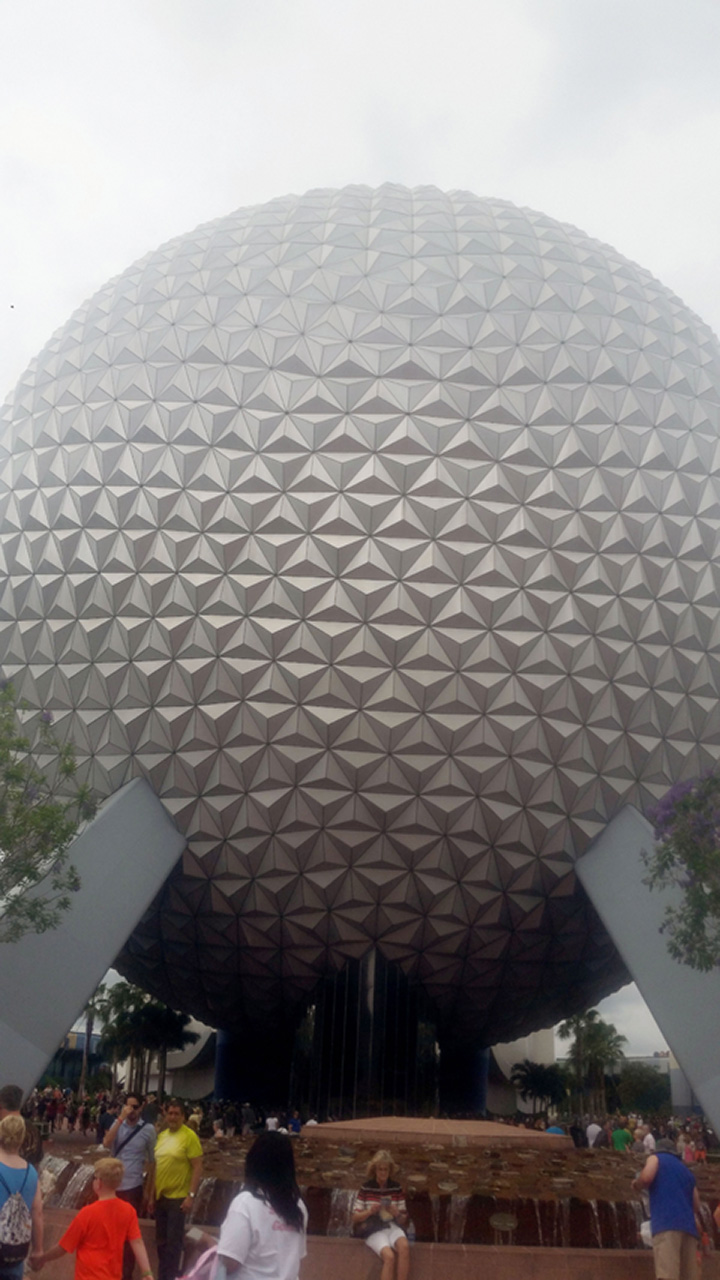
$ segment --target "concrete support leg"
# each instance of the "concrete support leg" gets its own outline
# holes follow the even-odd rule
[[[61,1039],[78,1016],[183,851],[186,842],[148,784],[139,778],[119,790],[102,805],[94,819],[78,835],[70,848],[70,862],[79,870],[81,885],[57,929],[41,934],[28,934],[15,943],[0,944],[0,1042],[2,1046],[2,1083],[18,1083],[26,1092],[35,1083],[56,1050]]]
[[[653,829],[647,820],[630,805],[618,813],[575,866],[578,875],[705,1112],[716,1131],[720,1130],[720,1041],[713,1012],[720,1007],[720,970],[702,974],[672,959],[667,949],[667,938],[661,931],[666,905],[679,905],[680,891],[650,891],[644,882],[647,873],[642,852],[653,847]]]

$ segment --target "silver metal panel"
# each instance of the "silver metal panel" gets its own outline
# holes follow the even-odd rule
[[[3,1083],[17,1083],[27,1090],[37,1080],[65,1034],[79,1014],[184,849],[185,841],[145,780],[136,779],[109,798],[72,844],[69,856],[81,875],[81,884],[58,928],[39,935],[27,935],[14,944],[0,944],[0,1070]]]
[[[716,1131],[720,1131],[720,1039],[717,1032],[716,1010],[720,1007],[720,972],[699,973],[673,960],[668,953],[666,939],[660,932],[666,905],[678,903],[679,893],[668,891],[650,891],[643,882],[646,872],[640,854],[653,846],[653,829],[647,820],[631,806],[619,812],[577,864],[576,871],[672,1050]]]
[[[299,1008],[323,976],[375,948],[422,980],[447,1027],[490,1044],[551,1022],[618,986],[625,971],[574,877],[574,860],[625,802],[644,808],[680,776],[701,773],[718,755],[720,713],[720,356],[712,332],[647,272],[575,228],[501,200],[389,185],[308,192],[230,214],[163,245],[107,285],[56,334],[20,383],[0,434],[0,654],[32,705],[51,708],[77,744],[79,760],[102,795],[134,775],[145,775],[189,839],[188,857],[124,952],[124,971],[168,1001],[220,1027]]]

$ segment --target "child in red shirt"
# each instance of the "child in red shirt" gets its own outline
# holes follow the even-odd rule
[[[114,1192],[122,1180],[124,1171],[122,1160],[103,1157],[95,1166],[94,1186],[98,1199],[79,1211],[57,1244],[45,1252],[31,1255],[30,1264],[34,1271],[38,1271],[47,1263],[69,1253],[76,1252],[75,1280],[121,1280],[124,1243],[128,1242],[141,1269],[142,1280],[152,1276],[147,1252],[141,1237],[136,1211],[130,1204],[118,1198]]]

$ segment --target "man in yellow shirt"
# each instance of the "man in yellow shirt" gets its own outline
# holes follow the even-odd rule
[[[184,1242],[185,1218],[190,1213],[202,1176],[202,1149],[198,1137],[185,1123],[184,1105],[178,1099],[170,1099],[165,1109],[165,1126],[158,1134],[155,1151],[155,1199],[148,1207],[155,1210],[156,1242],[158,1257],[158,1280],[176,1280],[180,1271]]]

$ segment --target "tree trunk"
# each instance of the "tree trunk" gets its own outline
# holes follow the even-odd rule
[[[140,1049],[137,1055],[135,1077],[133,1087],[134,1091],[138,1096],[142,1096],[142,1089],[145,1073],[145,1051]]]
[[[130,1066],[126,1083],[126,1090],[134,1091],[136,1087],[135,1082],[137,1074],[137,1063],[138,1055],[136,1050],[133,1050],[130,1061]]]
[[[78,1089],[78,1096],[80,1101],[84,1100],[85,1092],[85,1085],[87,1073],[89,1052],[94,1022],[94,1013],[88,1012],[85,1031],[85,1040],[83,1052],[80,1078]]]
[[[158,1055],[158,1083],[157,1092],[158,1102],[162,1104],[164,1098],[166,1071],[167,1049],[163,1046]]]

